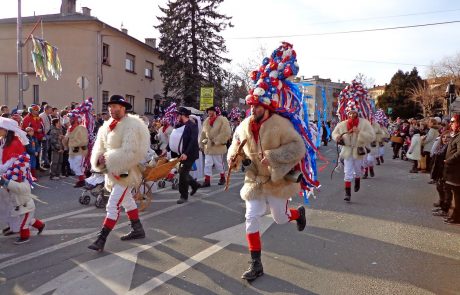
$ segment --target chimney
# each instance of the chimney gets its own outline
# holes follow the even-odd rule
[[[60,11],[62,15],[67,15],[76,13],[76,0],[62,0],[61,4],[61,8]]]
[[[128,34],[128,30],[125,28],[121,28],[121,31],[126,34]]]
[[[86,16],[91,16],[91,9],[87,7],[82,7],[82,14]]]
[[[156,48],[156,38],[145,38],[145,43],[153,48]]]

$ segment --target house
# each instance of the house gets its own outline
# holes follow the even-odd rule
[[[30,39],[23,46],[23,71],[27,76],[29,86],[23,95],[25,105],[47,101],[50,105],[60,108],[69,105],[74,101],[82,101],[83,91],[77,84],[77,80],[83,76],[88,82],[84,91],[85,97],[93,97],[95,101],[94,110],[99,113],[105,109],[102,103],[106,101],[114,94],[121,94],[132,104],[135,112],[140,114],[153,113],[155,106],[161,103],[163,83],[158,67],[161,63],[155,39],[147,38],[144,43],[129,35],[126,29],[119,30],[92,16],[89,8],[83,7],[81,13],[75,11],[75,0],[62,0],[61,13],[22,18],[23,28],[23,39],[24,41],[40,19],[33,36],[44,39],[57,48],[62,66],[62,74],[58,80],[50,78],[45,82],[36,77],[31,55],[33,45]],[[11,108],[16,107],[19,93],[18,86],[16,44],[16,18],[0,19],[0,104],[6,104]]]

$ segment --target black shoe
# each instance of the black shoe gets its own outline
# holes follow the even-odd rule
[[[448,216],[448,212],[441,210],[437,211],[432,213],[433,216],[446,217]]]
[[[360,178],[355,178],[354,191],[354,192],[358,192],[360,189]]]
[[[74,185],[73,187],[76,188],[84,187],[85,185],[85,181],[83,180],[79,181],[77,181]]]
[[[364,173],[363,177],[361,178],[366,179],[368,178],[368,173],[366,173],[368,172]]]
[[[380,156],[380,161],[382,165],[384,162],[384,160],[383,156]]]
[[[305,229],[306,225],[306,220],[305,209],[303,206],[299,206],[297,209],[299,213],[299,218],[296,220],[297,226],[298,231],[302,231]]]
[[[380,159],[378,156],[376,159],[376,165],[380,165]]]
[[[261,252],[259,251],[251,251],[251,258],[250,265],[247,271],[246,271],[242,274],[241,278],[251,282],[252,281],[261,276],[264,274],[263,270],[263,266],[261,262]]]
[[[370,175],[372,177],[374,177],[375,176],[374,169],[372,168],[369,169]]]
[[[351,197],[351,188],[345,188],[345,196],[344,200],[348,202],[350,201]]]
[[[50,164],[42,164],[42,167],[48,169],[50,168]]]
[[[190,193],[191,196],[193,196],[201,186],[199,183],[196,183],[195,187],[192,187],[192,189]]]
[[[145,238],[145,233],[141,223],[139,219],[135,220],[131,220],[131,226],[132,230],[127,234],[122,236],[120,239],[124,241],[126,240],[130,240],[137,239]]]
[[[44,222],[42,227],[38,229],[38,231],[37,235],[40,235],[43,231],[45,227],[46,224]]]
[[[432,211],[433,212],[437,212],[442,210],[442,208],[440,207],[435,207],[437,208],[433,208]]]
[[[30,241],[30,239],[28,238],[24,238],[18,237],[14,243],[16,245],[18,245],[26,243]]]
[[[10,227],[7,227],[3,229],[2,232],[4,235],[7,231],[8,232],[11,230]]]
[[[96,241],[88,247],[89,249],[101,252],[102,251],[104,250],[104,245],[105,247],[106,240],[111,230],[108,228],[104,226],[101,230]]]
[[[433,207],[440,207],[441,205],[441,203],[439,202],[435,202],[434,204],[433,202]]]
[[[201,188],[210,187],[210,181],[204,181],[202,185],[201,183]]]
[[[182,204],[188,201],[188,199],[183,198],[179,198],[181,199],[178,199],[176,203],[178,204]]]
[[[225,178],[220,178],[219,183],[218,181],[218,185],[224,185],[226,182]]]
[[[393,156],[392,159],[396,159],[396,156]]]

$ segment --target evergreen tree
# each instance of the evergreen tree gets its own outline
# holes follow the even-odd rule
[[[218,7],[224,0],[169,0],[166,7],[159,7],[165,15],[157,18],[161,23],[156,27],[161,34],[159,46],[160,56],[164,63],[160,67],[164,82],[164,97],[180,97],[185,105],[197,107],[200,89],[201,86],[215,86],[215,99],[219,99],[218,95],[222,95],[222,82],[227,72],[221,68],[221,64],[231,62],[228,58],[221,56],[227,51],[225,41],[220,34],[225,28],[233,26],[230,21],[231,17],[226,16],[217,12]]]
[[[408,118],[417,116],[421,111],[420,107],[411,98],[411,89],[417,85],[421,84],[423,81],[419,75],[418,70],[414,67],[411,72],[404,73],[402,70],[398,70],[391,79],[390,83],[386,86],[385,91],[379,99],[378,106],[386,111],[388,108],[392,108],[392,117],[397,117]]]

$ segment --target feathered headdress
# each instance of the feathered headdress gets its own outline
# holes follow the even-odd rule
[[[30,157],[28,154],[24,153],[24,154],[18,156],[18,157],[11,165],[3,175],[3,179],[4,178],[8,180],[12,180],[18,182],[22,182],[26,180],[28,181],[31,186],[33,182],[32,177],[30,170]]]
[[[316,154],[317,150],[312,140],[312,136],[308,127],[308,118],[303,116],[303,110],[302,95],[297,85],[289,80],[296,76],[299,70],[295,52],[291,43],[283,42],[269,57],[264,58],[259,69],[250,73],[250,77],[254,83],[247,96],[246,101],[248,105],[260,105],[290,120],[296,130],[301,136],[304,142],[307,152],[301,161],[300,166],[302,174],[301,186],[304,191],[304,198],[307,199],[307,192],[320,185],[316,178]]]
[[[241,117],[241,111],[238,107],[234,107],[230,112],[229,117],[231,121],[237,121],[235,120],[239,120],[237,119]]]
[[[372,118],[372,110],[371,106],[369,102],[369,96],[367,91],[360,82],[354,80],[348,85],[340,92],[339,97],[337,115],[340,119],[342,121],[346,120],[349,112],[353,111],[357,112],[359,116],[371,120]]]
[[[387,127],[388,127],[389,123],[388,118],[383,110],[384,109],[378,108],[374,116],[376,122],[382,126]]]
[[[161,122],[164,126],[164,124],[173,125],[176,118],[176,103],[173,103],[165,109],[164,117],[161,120]]]

